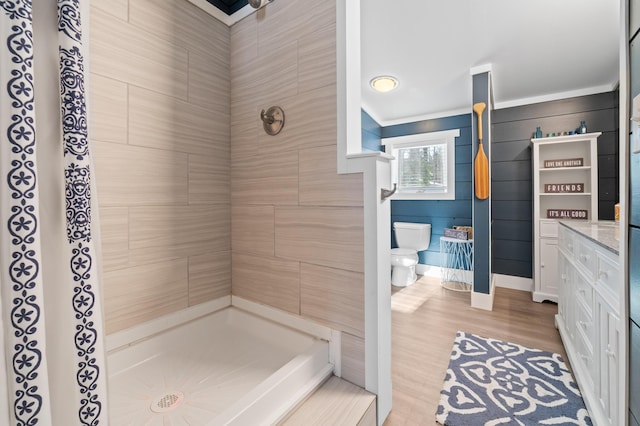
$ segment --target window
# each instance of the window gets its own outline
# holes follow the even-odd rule
[[[457,130],[426,133],[382,139],[382,144],[386,146],[386,152],[396,157],[391,163],[393,183],[396,183],[398,188],[392,199],[419,200],[455,200],[455,138],[461,133]]]

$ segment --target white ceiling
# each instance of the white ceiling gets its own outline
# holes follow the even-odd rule
[[[614,90],[619,80],[619,43],[620,17],[619,0],[361,0],[362,65],[362,106],[381,126],[467,112],[471,112],[471,69],[491,64],[495,108],[501,108]],[[395,91],[383,94],[374,92],[367,83],[374,77],[383,74],[397,76],[401,83]]]

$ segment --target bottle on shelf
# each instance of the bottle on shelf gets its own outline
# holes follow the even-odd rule
[[[541,130],[540,126],[537,126],[535,133],[535,138],[542,138],[543,136],[543,134]]]
[[[582,121],[581,119],[580,124],[577,130],[577,133],[582,134],[586,134],[587,132],[587,128],[586,123],[583,119]]]

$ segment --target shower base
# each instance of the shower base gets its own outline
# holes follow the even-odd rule
[[[113,425],[151,426],[246,425],[273,424],[284,417],[288,411],[301,401],[332,373],[333,367],[329,362],[328,342],[283,326],[236,308],[229,307],[108,354],[110,420]]]

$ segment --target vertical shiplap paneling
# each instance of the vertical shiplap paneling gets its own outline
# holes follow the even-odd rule
[[[419,253],[419,262],[423,264],[440,266],[440,238],[444,233],[444,228],[449,228],[455,225],[471,226],[471,199],[472,195],[471,182],[471,118],[470,114],[422,121],[383,127],[381,133],[382,138],[455,129],[460,129],[460,136],[455,139],[456,159],[456,200],[391,200],[391,217],[392,223],[397,221],[402,222],[428,223],[432,225],[431,241],[428,249]],[[393,247],[397,247],[392,229],[391,243]]]
[[[362,142],[362,147],[363,151],[384,151],[384,148],[381,144],[381,137],[382,127],[363,109],[361,110]]]
[[[618,200],[619,175],[618,170],[618,143],[617,92],[607,93],[566,99],[497,110],[493,111],[492,130],[492,165],[493,273],[532,278],[532,185],[530,140],[537,127],[541,127],[543,134],[575,130],[581,120],[585,120],[589,131],[603,132],[598,141],[600,219],[613,220],[613,206]]]
[[[619,175],[618,166],[617,91],[601,94],[522,106],[493,111],[492,124],[492,228],[494,252],[492,258],[493,272],[529,278],[531,274],[532,196],[530,139],[537,126],[541,126],[544,133],[575,129],[581,120],[586,120],[589,130],[604,132],[598,142],[599,170],[599,218],[606,220],[613,220],[613,206],[618,200]],[[420,263],[439,265],[439,239],[445,227],[470,224],[471,218],[470,201],[472,197],[471,176],[471,127],[463,127],[456,143],[456,201],[392,201],[392,221],[402,221],[432,223],[432,238],[429,250],[420,253]],[[441,119],[383,127],[381,137],[387,137],[457,128],[456,117],[447,117]],[[367,129],[363,118],[363,136]]]
[[[489,294],[491,290],[491,280],[492,268],[491,261],[492,243],[491,230],[492,226],[491,207],[491,193],[487,199],[481,199],[475,196],[475,190],[472,197],[473,211],[472,221],[474,242],[473,247],[473,293],[480,293]],[[493,107],[491,99],[492,93],[490,72],[483,72],[472,76],[472,103],[486,103],[486,109],[479,117],[474,113],[472,139],[472,155],[474,160],[483,149],[490,165],[492,155],[492,135],[489,128],[491,121]],[[480,126],[484,129],[482,145],[480,145]],[[488,172],[490,180],[494,171],[490,168]]]

